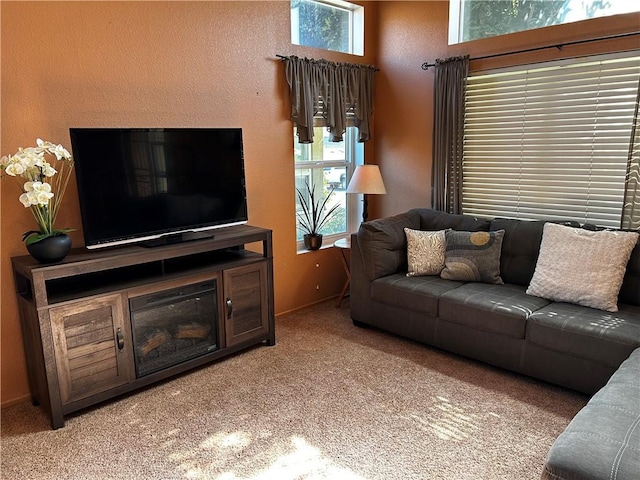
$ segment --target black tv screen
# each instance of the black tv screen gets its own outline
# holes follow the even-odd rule
[[[246,223],[247,213],[242,132],[241,128],[71,128],[70,133],[80,205],[85,243],[87,248],[92,248],[159,239],[175,238],[186,232],[200,232],[218,227]]]

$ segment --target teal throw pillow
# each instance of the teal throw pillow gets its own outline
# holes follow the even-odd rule
[[[504,284],[500,274],[500,259],[502,243],[505,231],[501,230],[489,232],[482,231],[474,232],[447,230],[446,235],[445,266],[440,275],[442,279],[473,282],[480,282],[494,284]]]

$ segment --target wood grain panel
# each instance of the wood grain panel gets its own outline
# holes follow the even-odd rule
[[[231,316],[227,308],[225,319],[226,345],[230,346],[265,334],[268,330],[268,305],[266,288],[267,276],[266,262],[229,269],[224,272],[224,292],[225,302],[230,301],[232,306]]]
[[[63,404],[68,403],[128,382],[132,377],[130,354],[130,335],[128,335],[128,348],[121,351],[117,348],[116,331],[127,332],[125,315],[124,298],[119,294],[112,294],[74,302],[51,308],[50,313],[57,369],[60,382],[60,394]]]

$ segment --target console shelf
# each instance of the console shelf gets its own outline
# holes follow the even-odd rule
[[[96,251],[75,248],[61,263],[42,265],[28,256],[12,258],[32,401],[43,406],[49,414],[54,429],[64,426],[64,415],[200,366],[259,343],[275,345],[272,235],[270,230],[246,225],[219,228],[213,238],[150,248],[134,246]],[[136,374],[134,331],[130,306],[130,300],[147,295],[158,295],[204,282],[214,286],[215,345],[203,353],[144,376]]]

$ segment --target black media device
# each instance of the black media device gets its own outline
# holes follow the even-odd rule
[[[147,247],[214,236],[214,228],[247,223],[247,211],[242,130],[238,128],[71,128],[70,133],[85,243],[86,247],[91,249],[137,242]]]

